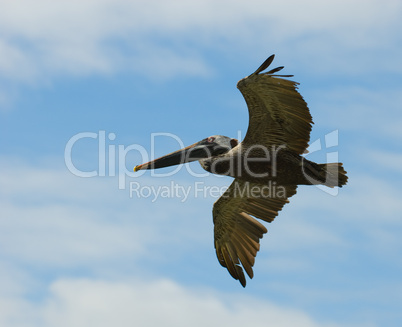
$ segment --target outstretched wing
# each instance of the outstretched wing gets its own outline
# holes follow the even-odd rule
[[[237,87],[243,95],[247,104],[249,112],[249,124],[246,136],[243,142],[248,145],[259,144],[267,147],[283,145],[301,155],[308,146],[313,121],[306,103],[297,90],[298,83],[280,77],[290,77],[293,75],[272,75],[284,67],[279,67],[265,73],[261,73],[270,65],[275,55],[272,55],[252,74],[238,82]]]
[[[239,281],[244,288],[246,283],[243,267],[250,278],[254,277],[252,267],[253,267],[257,253],[260,247],[259,241],[268,230],[258,221],[249,215],[251,215],[267,222],[272,222],[284,205],[289,202],[288,198],[295,194],[297,185],[283,186],[274,184],[270,186],[257,184],[235,179],[228,189],[215,203],[213,207],[214,237],[215,247],[218,259],[221,265],[227,268],[232,277]]]

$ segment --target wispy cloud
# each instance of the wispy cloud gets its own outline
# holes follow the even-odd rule
[[[276,305],[268,301],[251,297],[222,293],[194,288],[187,288],[168,280],[140,280],[115,282],[106,280],[76,279],[60,279],[50,285],[43,300],[39,303],[33,304],[27,301],[20,301],[16,300],[8,302],[7,308],[13,307],[14,314],[0,313],[0,319],[5,327],[29,325],[34,326],[86,326],[94,324],[100,327],[116,324],[120,326],[146,325],[153,326],[163,325],[168,326],[220,326],[224,325],[239,326],[250,324],[254,326],[264,326],[268,323],[276,326],[329,327],[342,326],[328,321],[317,321],[302,311]],[[20,309],[24,314],[16,319],[15,314]],[[370,326],[362,324],[350,325],[351,326]],[[13,310],[5,310],[9,313]]]
[[[272,4],[257,0],[245,3],[224,1],[146,1],[104,0],[62,1],[54,2],[46,0],[16,2],[8,0],[0,3],[0,47],[1,51],[0,70],[4,78],[25,82],[40,79],[59,74],[107,74],[128,69],[132,69],[148,76],[184,74],[204,75],[211,70],[202,53],[212,50],[221,51],[228,45],[255,51],[272,51],[280,49],[286,55],[285,47],[289,52],[298,51],[298,56],[310,56],[311,69],[317,70],[345,72],[350,69],[364,69],[375,58],[367,52],[379,46],[379,42],[384,47],[393,47],[401,6],[398,1],[389,1],[385,4],[375,0],[367,1],[334,1],[322,3],[313,0],[301,3],[293,0]],[[402,69],[391,64],[396,62],[389,51],[377,64],[377,69]],[[361,56],[352,63],[345,61],[345,49],[360,54],[366,51],[367,57]],[[324,58],[326,62],[325,68],[319,64]]]

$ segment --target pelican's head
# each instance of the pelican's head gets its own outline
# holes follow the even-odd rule
[[[151,161],[134,167],[134,171],[145,169],[153,169],[162,168],[185,163],[199,160],[214,157],[226,153],[238,144],[238,140],[219,135],[215,135],[204,139],[194,144]]]

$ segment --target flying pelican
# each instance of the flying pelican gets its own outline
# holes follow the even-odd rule
[[[218,135],[211,136],[185,148],[135,167],[133,171],[161,168],[197,160],[206,171],[235,178],[231,185],[213,205],[214,240],[217,257],[221,265],[226,268],[232,277],[240,282],[242,286],[247,286],[243,268],[249,277],[253,278],[253,266],[260,247],[259,241],[267,231],[266,227],[253,217],[260,219],[266,222],[272,222],[284,205],[289,202],[288,198],[294,195],[298,185],[309,185],[320,184],[332,187],[345,185],[348,179],[341,163],[318,164],[304,158],[301,154],[306,153],[313,121],[306,103],[297,90],[298,83],[284,78],[290,77],[294,75],[273,75],[285,67],[279,67],[263,73],[275,58],[273,54],[253,73],[237,82],[237,87],[245,98],[249,113],[249,126],[244,140],[240,143],[236,139]]]

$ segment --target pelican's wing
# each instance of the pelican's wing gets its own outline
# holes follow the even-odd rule
[[[307,104],[297,90],[298,83],[279,77],[290,77],[293,75],[271,75],[284,67],[279,67],[265,73],[262,73],[272,62],[274,55],[272,55],[251,75],[239,81],[237,86],[243,95],[247,104],[249,112],[249,124],[246,136],[243,142],[249,145],[258,144],[266,146],[266,147],[283,145],[299,154],[303,153],[307,147],[313,122]]]
[[[272,222],[284,205],[289,202],[288,198],[295,194],[297,185],[285,186],[273,184],[270,189],[267,185],[262,185],[243,181],[235,179],[231,185],[226,191],[215,203],[213,207],[214,237],[215,247],[218,259],[221,265],[227,268],[232,277],[239,281],[244,288],[246,284],[246,280],[243,271],[243,267],[250,278],[254,277],[252,268],[254,264],[255,258],[260,246],[259,241],[267,231],[265,227],[250,215],[268,222]]]

